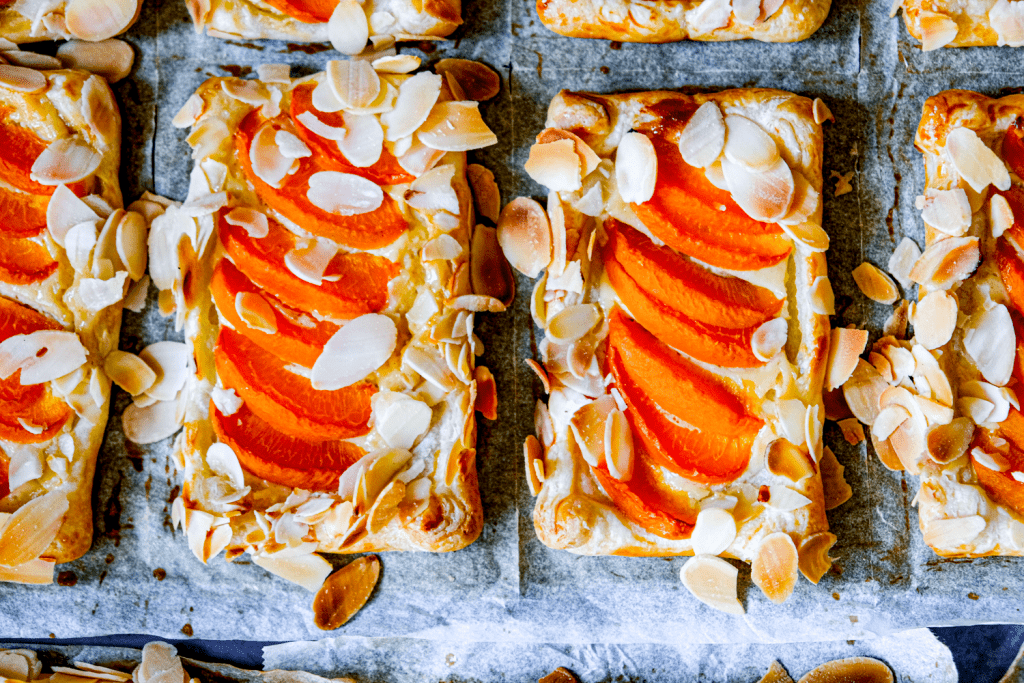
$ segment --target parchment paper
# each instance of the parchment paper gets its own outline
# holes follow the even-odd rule
[[[604,644],[856,640],[922,626],[1023,621],[1024,565],[1020,559],[940,560],[923,544],[910,501],[917,486],[911,477],[886,471],[864,445],[849,447],[833,424],[824,436],[845,467],[855,498],[828,515],[838,537],[836,570],[815,586],[801,580],[790,602],[776,607],[750,586],[748,569],[741,569],[740,594],[748,613],[738,618],[715,612],[694,600],[677,579],[683,559],[585,558],[547,549],[534,537],[532,502],[522,478],[521,441],[532,429],[532,408],[542,389],[521,361],[536,350],[527,297],[533,283],[519,278],[520,296],[510,314],[478,316],[479,333],[488,350],[481,361],[495,372],[501,400],[496,424],[481,419],[478,464],[486,520],[483,535],[472,547],[449,555],[386,554],[381,583],[366,608],[340,631],[346,636],[399,637],[456,642]],[[473,156],[495,171],[505,199],[542,192],[521,170],[531,143],[543,125],[548,101],[562,87],[606,92],[634,89],[771,86],[825,99],[838,119],[826,129],[825,176],[853,171],[853,192],[837,198],[826,189],[824,224],[833,237],[828,266],[837,297],[836,325],[865,322],[876,335],[890,310],[859,295],[848,272],[866,259],[882,267],[904,233],[923,243],[923,227],[912,204],[924,185],[922,164],[911,143],[925,97],[949,87],[965,87],[996,95],[1024,84],[1024,65],[1017,49],[979,48],[922,53],[881,0],[836,0],[825,26],[804,44],[773,45],[745,42],[722,44],[627,45],[557,37],[538,24],[531,0],[465,0],[465,26],[429,53],[402,47],[431,63],[447,56],[480,59],[503,74],[502,94],[481,109],[502,142]],[[117,390],[96,484],[96,536],[93,549],[84,559],[59,567],[64,585],[42,588],[0,584],[0,633],[22,638],[75,637],[131,632],[178,638],[292,640],[325,638],[311,623],[311,595],[241,559],[230,566],[218,558],[205,568],[170,529],[170,503],[178,492],[168,441],[143,448],[124,443],[119,417],[130,399]],[[258,63],[289,62],[298,74],[318,70],[337,53],[277,42],[243,43],[195,35],[181,0],[146,0],[142,20],[128,35],[140,58],[132,76],[115,87],[126,120],[124,190],[130,200],[145,188],[183,200],[191,161],[183,132],[169,122],[189,94],[209,75],[249,75]],[[126,313],[121,348],[136,352],[155,340],[179,338],[170,320],[159,317],[154,293],[144,314]]]

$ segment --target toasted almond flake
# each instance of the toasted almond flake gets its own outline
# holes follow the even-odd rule
[[[278,328],[274,310],[262,295],[257,292],[237,292],[234,303],[236,312],[241,319],[249,328],[260,331],[266,334],[275,334]]]
[[[912,286],[911,271],[921,255],[920,249],[914,241],[905,236],[889,258],[887,269],[906,290]]]
[[[289,159],[296,159],[311,156],[312,152],[295,134],[283,129],[276,131],[274,138],[275,143],[283,156]]]
[[[895,284],[884,272],[868,262],[864,262],[852,271],[852,275],[860,291],[868,298],[881,303],[892,304],[900,297]]]
[[[137,396],[150,388],[156,380],[156,373],[138,356],[124,351],[114,350],[109,353],[104,361],[104,371],[112,381],[132,396]]]
[[[828,572],[832,565],[832,559],[828,553],[837,540],[836,536],[828,532],[820,532],[803,539],[800,544],[798,554],[798,566],[801,573],[811,583],[817,584],[824,575]]]
[[[770,507],[781,512],[790,512],[806,506],[812,503],[810,499],[792,488],[776,484],[769,487],[769,494],[767,503]]]
[[[724,124],[727,132],[724,152],[725,158],[735,164],[739,164],[752,171],[766,171],[776,164],[780,157],[778,147],[775,142],[762,127],[750,119],[743,116],[733,114],[725,117]]]
[[[930,547],[946,549],[962,548],[975,539],[984,529],[986,525],[986,518],[976,515],[954,518],[929,520],[924,530],[924,540]]]
[[[770,443],[765,452],[765,466],[771,474],[785,477],[792,481],[797,482],[813,474],[815,470],[807,451],[794,445],[786,439],[776,439]]]
[[[525,359],[526,364],[530,367],[540,380],[544,389],[544,393],[551,393],[551,384],[546,371],[543,366],[533,359]]]
[[[947,45],[957,38],[958,27],[955,21],[947,15],[926,10],[921,10],[918,14],[918,19],[921,35],[923,51],[932,51]]]
[[[999,194],[993,194],[989,201],[989,206],[988,215],[992,236],[997,238],[1003,235],[1004,232],[1012,227],[1015,219],[1011,208],[1005,197]]]
[[[930,244],[914,265],[910,273],[910,280],[933,289],[948,289],[954,284],[967,278],[976,268],[980,260],[980,255],[978,239],[973,237],[951,237]]]
[[[954,412],[952,408],[943,405],[924,396],[918,395],[914,397],[928,425],[947,424],[954,418]]]
[[[965,327],[963,342],[965,349],[985,379],[990,383],[997,386],[1005,386],[1010,378],[1014,364],[1016,339],[1010,314],[1004,305],[999,304],[987,311],[983,311],[970,317]]]
[[[91,176],[96,170],[102,160],[102,156],[80,137],[71,137],[55,140],[38,156],[32,166],[30,178],[44,185],[58,185],[76,182]]]
[[[757,23],[761,13],[761,0],[731,0],[732,11],[737,23],[746,26],[752,26]]]
[[[816,124],[821,125],[827,121],[835,122],[835,117],[824,102],[824,101],[819,98],[814,99],[812,109],[813,117]]]
[[[440,94],[443,77],[424,72],[415,75],[403,82],[400,87],[394,109],[381,115],[381,121],[386,131],[386,140],[393,142],[411,135],[426,122]]]
[[[957,322],[957,302],[955,298],[943,291],[935,291],[928,294],[915,306],[913,323],[917,342],[925,348],[929,350],[938,348],[946,344],[951,338]]]
[[[617,410],[617,405],[611,396],[605,395],[580,407],[571,417],[569,425],[578,447],[584,460],[592,466],[596,467],[605,461],[605,437],[607,430],[606,424],[610,413]]]
[[[892,364],[887,357],[880,353],[872,351],[868,357],[870,363],[887,382],[896,382],[896,376]]]
[[[122,417],[122,426],[127,439],[137,444],[145,444],[158,442],[171,436],[180,428],[183,420],[183,413],[181,400],[160,401],[141,407],[136,403],[129,405],[125,410]]]
[[[744,614],[744,609],[737,597],[737,588],[738,570],[730,563],[717,557],[706,555],[697,555],[685,563],[680,571],[680,577],[683,584],[693,596],[703,603],[717,610],[731,614]]]
[[[86,350],[78,336],[72,332],[42,330],[27,334],[13,335],[4,340],[0,345],[0,379],[6,379],[20,369],[20,384],[25,385],[38,384],[54,380],[68,374],[81,367],[86,361]]]
[[[456,297],[452,302],[452,307],[458,310],[463,310],[475,312],[492,312],[497,313],[504,312],[506,308],[505,304],[500,300],[494,297],[486,295],[470,294]]]
[[[996,453],[989,453],[975,446],[971,452],[971,456],[976,463],[987,469],[999,472],[1004,472],[1009,469],[1009,465],[1005,458]]]
[[[553,191],[565,191],[572,192],[581,188],[583,175],[581,157],[576,153],[574,141],[570,139],[561,139],[556,141],[533,145],[530,150],[530,155],[525,166],[527,173],[537,182]]]
[[[799,243],[811,251],[818,253],[824,253],[828,249],[830,241],[828,234],[820,226],[813,222],[802,222],[797,224],[779,223],[783,230],[790,238]]]
[[[780,604],[786,601],[794,589],[798,571],[798,555],[796,547],[789,535],[782,532],[777,532],[767,536],[763,539],[751,564],[751,579],[773,603]]]
[[[888,384],[873,366],[861,359],[850,378],[843,386],[843,392],[847,403],[854,415],[862,422],[870,426],[874,423],[879,411],[879,403],[882,393],[888,388]]]
[[[285,156],[276,142],[276,131],[272,125],[264,124],[257,132],[250,145],[250,155],[253,172],[263,181],[275,188],[279,188],[283,180],[295,167],[296,161]]]
[[[188,99],[182,107],[173,118],[171,123],[176,128],[187,128],[197,123],[205,110],[205,102],[200,95],[194,93]]]
[[[98,42],[90,42],[78,40],[70,40],[58,47],[56,55],[63,67],[68,68],[82,69],[101,76],[111,83],[121,80],[130,73],[134,59],[134,53],[132,47],[124,41],[111,39]]]
[[[727,157],[722,160],[722,169],[726,184],[733,198],[748,215],[756,220],[773,223],[784,217],[791,206],[795,190],[795,183],[793,175],[785,160],[780,158],[765,170],[752,171],[742,164],[734,162]]]
[[[432,149],[448,152],[464,152],[497,144],[497,137],[482,119],[477,102],[449,101],[436,103],[426,120],[418,130],[417,137],[423,144]]]
[[[718,556],[732,544],[737,534],[737,526],[733,515],[727,510],[715,507],[704,509],[702,508],[698,515],[690,538],[695,555]]]
[[[1003,162],[978,136],[974,131],[968,128],[960,127],[951,131],[946,135],[945,148],[946,155],[961,177],[977,192],[983,192],[990,184],[1003,191],[1009,190],[1010,184],[1009,174]]]
[[[989,417],[995,409],[995,405],[988,400],[974,397],[962,397],[957,400],[957,405],[960,411],[976,423],[981,424],[989,421]]]
[[[38,71],[26,67],[0,64],[0,86],[17,92],[32,93],[45,89],[47,85],[46,76]]]
[[[310,553],[296,556],[254,555],[252,559],[255,564],[271,573],[301,586],[311,593],[316,593],[332,570],[331,564],[317,554]],[[342,4],[346,1],[354,4],[356,0],[344,0]]]
[[[493,173],[488,169],[478,164],[469,164],[466,169],[466,175],[471,187],[477,213],[496,224],[499,220],[500,206],[500,191],[494,179]]]
[[[690,13],[690,18],[695,34],[705,34],[727,26],[731,20],[732,12],[730,0],[707,0],[697,5]]]
[[[568,344],[584,336],[600,321],[600,312],[594,304],[579,304],[572,306],[568,306],[558,313],[548,322],[547,331],[548,338],[558,344]]]
[[[417,346],[409,346],[403,354],[403,370],[407,367],[421,376],[442,391],[449,392],[458,387],[459,383],[457,379],[450,370],[444,358],[436,350],[430,350]]]
[[[380,562],[376,556],[371,555],[358,558],[330,575],[319,589],[313,601],[314,623],[322,630],[334,630],[346,623],[364,606],[372,593],[380,575]]]
[[[693,113],[680,134],[678,144],[681,155],[686,163],[694,167],[708,168],[720,157],[725,146],[726,134],[726,123],[716,102],[709,101],[704,103]]]
[[[342,388],[361,380],[381,367],[393,354],[397,341],[397,329],[390,317],[378,314],[366,314],[348,322],[330,338],[312,369],[311,380],[314,389],[330,391]]]
[[[243,227],[249,236],[259,239],[265,237],[269,234],[269,223],[266,215],[255,209],[243,207],[236,207],[226,214],[225,219],[228,224],[235,226]]]
[[[497,226],[497,238],[507,259],[514,268],[528,277],[534,278],[552,262],[552,232],[547,213],[535,200],[522,197],[512,201],[502,210]]]
[[[539,475],[538,470],[534,463],[539,461],[543,468],[543,451],[539,442],[535,436],[529,434],[524,441],[523,450],[526,468],[527,480],[531,494],[535,496],[539,495],[543,482]]]
[[[831,331],[826,374],[826,387],[830,390],[837,389],[849,380],[858,364],[860,354],[864,352],[868,339],[868,331],[844,328],[836,328]]]
[[[800,399],[786,399],[777,401],[776,409],[782,434],[792,443],[797,446],[802,446],[806,445],[804,424],[806,415],[806,406]]]
[[[604,460],[611,475],[620,481],[628,481],[632,478],[633,468],[633,436],[629,425],[622,411],[617,408],[609,412],[605,422],[604,447]]]
[[[496,96],[500,90],[500,79],[497,73],[486,65],[476,61],[449,58],[441,60],[434,65],[435,70],[440,74],[444,74],[455,79],[468,98],[478,102],[486,101]]]
[[[888,441],[896,455],[906,470],[915,476],[919,474],[921,461],[926,451],[925,430],[924,420],[915,418],[903,422],[890,436]],[[920,411],[915,402],[914,406],[916,410]],[[915,411],[911,410],[911,414],[913,417]]]
[[[168,341],[153,343],[142,350],[139,357],[144,361],[156,372],[156,382],[146,391],[147,395],[162,401],[169,401],[175,398],[184,385],[189,371],[189,347],[184,343]]]
[[[47,208],[47,224],[49,233],[57,243],[63,247],[67,248],[65,240],[66,236],[73,228],[84,224],[92,229],[92,238],[89,250],[95,244],[96,232],[95,226],[101,219],[91,207],[76,196],[63,185],[59,185],[52,196]],[[84,270],[86,266],[80,267],[76,265],[76,270]],[[80,237],[84,236],[89,232],[86,230]]]
[[[905,339],[909,320],[910,303],[902,298],[894,307],[892,312],[886,320],[883,326],[883,335],[887,336],[891,336],[898,339]]]
[[[809,232],[814,229],[821,230],[816,224],[807,222],[818,213],[820,206],[820,192],[812,186],[803,174],[793,171],[794,185],[794,195],[789,209],[785,216],[777,221],[781,225],[805,225],[810,227],[804,231]],[[828,238],[825,233],[824,240],[827,245]],[[792,231],[787,231],[787,235],[793,236]],[[821,237],[815,235],[820,243]]]
[[[259,64],[256,68],[258,79],[265,83],[276,83],[291,84],[291,79],[290,74],[291,66],[286,64]]]
[[[330,213],[345,216],[357,215],[375,211],[383,202],[384,195],[381,188],[371,181],[356,175],[332,171],[321,171],[310,176],[307,197],[315,206]]]
[[[145,217],[134,211],[126,211],[116,225],[115,243],[118,256],[126,267],[130,278],[137,281],[145,274],[147,262],[147,239],[148,227]]]
[[[1007,0],[997,0],[988,11],[988,20],[991,27],[997,34],[997,45],[1001,46],[1020,47],[1024,45],[1024,9],[1015,2],[1011,2]]]
[[[478,295],[488,296],[501,302],[503,308],[511,304],[515,294],[515,283],[512,269],[503,254],[497,238],[496,229],[477,224],[473,231],[471,242],[470,265],[470,281],[473,292]]]
[[[895,680],[891,671],[887,665],[875,659],[860,657],[853,657],[844,659],[831,661],[821,665],[806,674],[800,679],[799,683],[837,683],[841,681],[856,681],[860,683],[891,683]]]
[[[241,490],[244,486],[244,474],[236,454],[228,445],[221,443],[213,443],[208,448],[204,458],[207,465],[213,473],[230,481],[235,490]]]
[[[759,326],[750,339],[753,353],[758,360],[767,362],[781,352],[788,340],[788,322],[782,318],[775,318]]]
[[[456,239],[447,234],[442,234],[437,237],[425,243],[421,251],[421,257],[423,261],[444,260],[451,260],[456,258],[463,253],[463,247]]]
[[[835,303],[834,294],[829,279],[825,276],[817,276],[812,283],[808,292],[808,297],[811,310],[815,313],[821,315],[834,315],[835,311]]]
[[[370,35],[368,18],[362,6],[355,0],[340,0],[334,10],[328,22],[327,33],[329,39],[334,48],[343,54],[352,55],[358,55],[365,49]]]
[[[314,238],[304,245],[298,245],[287,252],[284,257],[284,262],[289,271],[301,280],[318,286],[322,284],[325,271],[337,253],[338,248],[335,243],[326,239]]]
[[[432,412],[427,403],[403,396],[395,400],[381,402],[382,407],[378,416],[375,402],[374,427],[389,447],[411,450],[416,442],[429,428],[432,418]]]
[[[972,208],[966,192],[962,189],[957,188],[950,190],[942,190],[928,189],[919,207],[922,211],[922,218],[926,224],[946,234],[953,236],[963,236],[971,226]]]
[[[380,57],[371,62],[373,69],[380,73],[404,74],[410,73],[420,66],[421,60],[419,57],[412,55],[393,55]]]
[[[7,567],[14,567],[37,559],[53,542],[67,512],[69,507],[66,491],[56,490],[30,500],[14,512],[3,526],[0,536],[0,565]]]
[[[648,201],[653,196],[657,175],[657,159],[653,144],[647,136],[641,133],[629,132],[624,135],[618,146],[615,159],[615,177],[619,193],[623,201],[629,203],[642,203]]]
[[[140,8],[140,0],[69,0],[64,8],[64,23],[69,33],[78,38],[89,41],[99,41],[111,38],[125,31],[137,16]]]

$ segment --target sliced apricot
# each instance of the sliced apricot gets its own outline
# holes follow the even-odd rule
[[[696,428],[725,436],[740,437],[751,436],[757,433],[764,422],[749,412],[743,399],[732,391],[721,379],[674,351],[618,309],[613,309],[609,318],[609,347],[620,359],[630,378],[642,392],[662,409]]]
[[[220,315],[237,331],[267,351],[286,361],[311,368],[321,353],[324,346],[338,329],[338,325],[325,321],[320,321],[301,311],[290,308],[275,300],[271,301],[276,323],[276,332],[271,333],[248,326],[239,316],[235,307],[235,300],[239,293],[259,294],[268,300],[274,299],[271,295],[263,291],[243,274],[227,259],[223,259],[215,269],[210,287]]]
[[[319,286],[296,277],[285,265],[284,255],[296,246],[296,236],[273,219],[269,220],[270,232],[266,237],[252,238],[244,227],[231,225],[222,214],[219,224],[219,236],[228,254],[238,269],[249,279],[284,303],[293,307],[341,319],[353,318],[366,313],[382,311],[388,304],[388,281],[399,274],[399,266],[380,256],[362,253],[337,254],[325,270],[325,279]]]
[[[1018,116],[1010,127],[1009,127],[1004,136],[1002,149],[1003,156],[1012,171],[1020,177],[1024,177],[1024,118]]]
[[[63,329],[60,325],[43,314],[5,297],[0,297],[0,343],[12,336],[31,333],[42,330],[53,330],[58,331]]]
[[[661,537],[676,540],[689,538],[696,520],[696,512],[692,508],[682,512],[668,496],[659,490],[645,464],[639,461],[634,464],[633,477],[626,483],[613,478],[604,464],[591,468],[603,488],[617,508],[629,519],[651,533]]]
[[[20,193],[0,186],[0,236],[21,238],[32,237],[42,234],[47,229],[46,213],[49,200],[48,196],[35,194]]]
[[[230,446],[237,456],[242,467],[255,476],[273,483],[294,488],[323,491],[336,491],[340,475],[365,454],[363,450],[354,444],[343,441],[331,441],[315,442],[282,433],[254,414],[246,403],[231,416],[224,416],[211,401],[210,409],[212,425],[220,441]]]
[[[0,400],[0,440],[23,444],[40,443],[50,440],[58,433],[73,413],[66,403],[52,395],[44,385],[44,392],[41,398],[24,407],[18,408]],[[37,434],[25,428],[20,420],[42,431]]]
[[[751,339],[757,327],[736,330],[711,326],[691,319],[653,297],[626,273],[614,258],[605,259],[605,270],[612,285],[620,299],[639,323],[662,341],[698,360],[724,367],[755,367],[765,364],[752,353]]]
[[[0,449],[0,502],[10,493],[9,482],[9,461],[2,451]],[[2,0],[0,0],[0,5],[2,5]]]
[[[316,86],[311,83],[297,86],[291,93],[290,114],[298,136],[318,155],[320,161],[325,167],[333,165],[336,170],[361,176],[382,185],[393,185],[411,182],[416,178],[404,170],[396,158],[385,146],[382,150],[381,157],[369,167],[356,167],[347,160],[335,142],[324,138],[308,129],[298,118],[304,113],[309,112],[326,125],[337,128],[346,128],[342,112],[328,113],[317,111],[312,105],[312,93]]]
[[[613,258],[637,284],[654,298],[693,319],[711,325],[736,329],[759,325],[778,316],[783,306],[783,301],[777,298],[768,290],[738,278],[718,275],[700,266],[666,246],[658,246],[649,237],[638,230],[612,218],[604,224],[609,239],[604,249],[604,259]]]
[[[1014,367],[1012,375],[1020,385],[1024,385],[1024,315],[1019,314],[1016,310],[1010,310],[1011,318],[1015,332],[1016,348]]]
[[[0,240],[0,282],[16,285],[30,284],[44,280],[58,270],[59,263],[52,258],[48,250],[41,245],[28,239],[10,237]]]
[[[653,141],[658,160],[657,179],[653,197],[645,203],[631,205],[637,216],[653,234],[674,249],[713,266],[742,271],[766,268],[784,261],[792,249],[780,228],[751,219],[733,200],[729,192],[717,188],[708,181],[702,169],[690,166],[683,160],[677,146],[656,136]]]
[[[1008,240],[1002,237],[997,240],[996,255],[997,266],[1003,283],[1009,297],[1011,305],[1018,313],[1024,313],[1024,265],[1013,244]]]
[[[309,23],[324,23],[328,22],[339,0],[265,0],[268,4],[300,22]]]
[[[647,395],[637,387],[614,348],[609,347],[607,363],[615,379],[616,385],[628,408],[625,413],[635,436],[642,442],[648,454],[655,460],[672,471],[695,482],[712,485],[732,482],[746,470],[751,454],[754,436],[723,436],[707,431],[699,431],[683,427],[671,421]]]
[[[1007,419],[999,424],[999,434],[1019,450],[1024,451],[1024,414],[1011,406]]]
[[[999,504],[1010,508],[1019,514],[1024,516],[1024,484],[1013,478],[1011,471],[1024,471],[1024,450],[1020,445],[1020,437],[1024,437],[1024,432],[1016,432],[1024,424],[1024,420],[1018,412],[1014,428],[1017,439],[1010,439],[1005,428],[1006,422],[1000,425],[1000,433],[1011,442],[1008,452],[1001,453],[1002,457],[1007,460],[1009,467],[1005,472],[999,472],[982,465],[972,453],[970,457],[979,483],[992,500]],[[992,448],[988,430],[979,429],[975,442],[985,450]]]
[[[280,188],[275,188],[265,182],[254,173],[249,153],[252,139],[265,120],[257,108],[243,119],[235,135],[237,158],[247,178],[261,199],[269,206],[313,234],[331,239],[351,248],[369,250],[388,246],[405,232],[408,225],[395,200],[386,193],[381,205],[373,211],[349,216],[330,213],[313,204],[307,197],[310,177],[315,173],[337,169],[324,164],[321,157],[316,155],[300,159],[298,171],[284,179]],[[281,129],[288,119],[283,115],[273,121],[274,128]]]
[[[31,179],[31,169],[38,157],[49,145],[36,135],[32,130],[13,121],[11,117],[13,110],[4,106],[0,111],[0,175],[0,179],[18,189],[29,193],[47,196],[54,194],[55,187],[41,184]]]
[[[218,336],[216,351],[217,372],[224,385],[234,389],[254,413],[283,433],[312,441],[320,441],[348,438],[364,435],[369,431],[368,423],[371,413],[371,399],[377,388],[370,383],[362,382],[334,391],[322,391],[314,389],[309,380],[286,369],[287,363],[243,336],[227,328],[222,328]]]

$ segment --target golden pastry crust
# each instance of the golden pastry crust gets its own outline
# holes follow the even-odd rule
[[[920,475],[921,487],[917,495],[920,529],[935,553],[947,557],[1024,556],[1024,521],[1019,514],[993,501],[979,484],[970,458],[965,455],[947,464],[938,464],[925,456]],[[999,154],[1004,134],[1017,118],[1024,115],[1024,95],[1013,95],[997,99],[970,91],[950,90],[931,97],[925,102],[914,145],[923,153],[926,173],[926,190],[948,190],[965,186],[945,151],[946,137],[953,129],[966,128],[974,131],[983,142]],[[972,224],[966,236],[979,238],[981,264],[971,277],[953,288],[958,301],[959,316],[969,316],[994,303],[1010,305],[994,256],[997,242],[992,236],[985,202],[972,216]],[[942,367],[954,389],[982,377],[964,347],[961,335],[955,333],[951,342],[943,346]],[[984,518],[984,529],[973,535],[942,534],[942,528],[949,520],[976,516]],[[926,224],[926,244],[930,245],[946,236]]]
[[[121,302],[93,311],[79,296],[84,281],[96,277],[88,270],[75,270],[65,252],[47,232],[34,240],[46,246],[59,265],[57,271],[44,281],[28,285],[0,284],[0,294],[40,311],[79,336],[89,355],[78,381],[70,377],[50,387],[76,411],[55,438],[41,444],[21,445],[0,442],[0,446],[11,460],[38,458],[44,463],[42,476],[18,487],[0,503],[1,513],[12,513],[30,501],[52,491],[66,492],[70,506],[54,542],[42,557],[61,563],[78,558],[90,548],[92,537],[92,483],[97,453],[102,441],[109,406],[110,382],[102,370],[105,356],[117,347],[121,317]],[[105,79],[77,70],[46,71],[47,89],[36,93],[19,93],[0,86],[0,106],[12,109],[10,116],[45,141],[78,135],[103,157],[91,181],[91,196],[86,198],[100,219],[123,204],[118,182],[120,154],[120,114]]]
[[[762,452],[781,432],[768,413],[776,401],[795,400],[818,411],[818,425],[823,418],[821,393],[828,348],[829,316],[812,312],[808,291],[812,282],[826,275],[825,256],[798,243],[783,272],[777,268],[757,282],[787,300],[790,345],[786,354],[780,354],[761,370],[748,371],[701,365],[731,380],[767,423],[755,439],[750,467],[732,484],[702,486],[675,476],[670,481],[693,500],[735,495],[738,537],[722,555],[751,562],[764,536],[780,531],[790,534],[799,545],[800,540],[828,530],[820,475],[816,472],[797,483],[766,472]],[[548,546],[588,555],[668,556],[694,554],[689,538],[674,541],[654,534],[631,521],[611,502],[585,462],[568,428],[569,417],[590,399],[565,386],[549,364],[553,387],[548,405],[538,404],[538,435],[548,430],[539,425],[549,419],[555,436],[542,455],[545,473],[534,512],[534,525],[539,538]],[[697,104],[716,102],[724,115],[739,114],[754,120],[773,137],[784,160],[819,192],[822,186],[823,134],[813,118],[811,100],[777,90],[745,89],[690,96],[672,92],[648,92],[618,95],[599,95],[562,91],[550,104],[546,126],[572,131],[604,159],[611,157],[624,133],[653,119],[648,107],[668,101]],[[618,299],[603,281],[603,266],[587,257],[588,233],[599,221],[590,221],[562,197],[567,234],[584,225],[577,244],[568,247],[569,259],[580,261],[584,282],[584,301],[597,301],[606,312]],[[809,503],[790,512],[777,512],[757,502],[760,487],[780,484],[792,487],[808,498]],[[628,223],[616,193],[606,201],[601,220],[610,215]],[[821,204],[807,220],[820,224]],[[820,455],[820,439],[812,448]]]
[[[407,232],[390,245],[371,252],[401,265],[401,271],[389,284],[389,301],[381,314],[391,317],[402,331],[389,361],[367,378],[381,389],[374,400],[413,398],[431,408],[430,424],[410,449],[412,456],[394,475],[408,493],[388,522],[370,530],[367,516],[373,500],[359,502],[359,495],[292,490],[245,473],[245,485],[252,493],[227,506],[215,500],[223,491],[206,461],[207,450],[216,439],[209,412],[212,392],[223,391],[214,360],[214,347],[220,325],[208,286],[214,268],[226,255],[216,236],[212,214],[193,218],[186,209],[219,192],[227,192],[229,206],[257,208],[289,227],[294,225],[260,200],[236,160],[234,133],[243,118],[256,107],[227,95],[226,88],[249,85],[255,81],[215,78],[204,83],[189,102],[198,103],[191,121],[196,163],[189,197],[182,208],[169,211],[154,228],[155,233],[170,234],[174,245],[195,233],[194,223],[203,242],[195,259],[178,259],[173,272],[188,272],[193,285],[184,290],[182,277],[175,278],[173,293],[179,323],[194,351],[196,370],[186,385],[185,429],[176,447],[185,482],[182,497],[175,502],[175,519],[184,522],[193,543],[189,517],[198,511],[229,523],[233,535],[226,547],[230,558],[248,550],[257,559],[276,550],[267,538],[258,539],[257,515],[269,525],[277,525],[282,515],[313,495],[329,506],[328,516],[350,511],[348,522],[310,522],[311,552],[356,552],[389,550],[452,551],[465,547],[479,537],[483,519],[476,472],[476,442],[473,316],[466,306],[468,263],[473,225],[473,203],[466,177],[466,152],[445,152],[433,170],[452,170],[451,186],[458,204],[458,215],[435,209],[415,209],[405,201],[421,192],[404,186],[384,186],[385,193],[396,199],[409,225]],[[376,404],[368,435],[348,440],[370,454],[396,450],[377,429],[388,404]],[[305,78],[285,79],[260,85],[288,113],[294,88],[325,81],[322,73]],[[440,355],[445,390],[403,360],[421,350]],[[452,238],[461,248],[453,258],[422,260],[419,255],[427,241]],[[409,75],[380,74],[385,86],[399,87]],[[220,129],[225,131],[208,144],[201,142],[204,128]],[[192,548],[204,563],[210,548],[200,545]],[[173,258],[180,250],[172,246],[172,254],[152,255],[153,260]]]
[[[748,25],[729,15],[728,3],[724,4],[724,15],[721,20],[710,22],[702,17],[699,10],[702,3],[695,0],[643,2],[625,0],[611,4],[594,0],[538,0],[537,9],[542,22],[554,32],[570,37],[597,38],[629,42],[664,43],[684,40],[717,41],[751,39],[767,42],[794,42],[806,39],[822,25],[829,12],[831,0],[786,0],[773,15],[761,21]]]
[[[105,29],[86,24],[79,26],[74,19],[69,22],[66,18],[67,0],[55,2],[42,2],[38,0],[16,0],[11,4],[0,9],[0,37],[16,43],[25,43],[65,39],[102,40],[125,32],[137,21],[141,12],[142,0],[116,0],[117,3],[125,5],[126,11],[122,18],[130,20],[123,26],[118,26],[124,21],[117,21],[117,25]],[[90,8],[86,8],[86,15],[94,11]],[[95,34],[98,29],[103,34]]]
[[[990,15],[991,10],[998,4],[1002,6],[1007,0],[982,0],[978,1],[952,0],[927,1],[922,0],[903,0],[902,5],[904,22],[909,33],[920,41],[924,40],[924,20],[932,21],[936,13],[955,22],[957,29],[956,36],[943,47],[993,46],[1008,44],[999,34]],[[1012,46],[1020,46],[1017,42],[1011,41]]]

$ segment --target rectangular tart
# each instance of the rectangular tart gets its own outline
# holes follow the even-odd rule
[[[771,599],[782,601],[793,591],[798,565],[815,584],[831,564],[827,553],[836,538],[828,532],[821,473],[839,465],[822,443],[822,383],[826,368],[832,296],[824,260],[829,238],[821,228],[822,103],[776,90],[746,89],[691,96],[672,92],[601,95],[563,91],[551,101],[545,129],[532,147],[526,171],[550,190],[546,211],[532,199],[517,199],[503,211],[497,234],[512,265],[531,277],[546,269],[534,292],[530,309],[546,336],[540,345],[543,365],[533,364],[551,395],[535,409],[538,441],[529,436],[525,447],[530,488],[538,496],[533,518],[538,536],[548,546],[586,555],[702,556],[687,563],[684,578],[706,572],[730,579],[735,597],[735,568],[716,555],[754,563],[754,577]],[[743,611],[736,598],[717,600],[697,596],[721,610]]]
[[[474,360],[484,350],[472,331],[477,311],[502,311],[507,303],[485,294],[474,273],[500,254],[493,228],[475,227],[465,151],[495,143],[474,102],[463,101],[456,81],[427,72],[413,74],[376,71],[365,61],[340,61],[309,77],[291,79],[287,67],[261,67],[262,80],[211,78],[188,100],[174,124],[189,127],[194,163],[187,200],[155,221],[151,244],[151,272],[166,311],[173,310],[186,337],[189,372],[182,394],[184,429],[176,444],[184,486],[174,505],[174,521],[184,524],[191,549],[203,563],[224,550],[229,560],[248,550],[257,564],[316,590],[330,565],[314,553],[392,550],[452,551],[468,545],[481,533],[482,517],[475,461],[475,406],[494,407],[495,394],[490,372]]]
[[[142,0],[10,0],[0,3],[0,37],[15,43],[37,42],[46,40],[75,39],[90,41],[101,41],[124,33],[138,18],[141,12]]]
[[[893,7],[893,16],[902,6],[904,19],[908,32],[922,43],[921,47],[926,52],[944,47],[997,46],[1024,47],[1024,7],[1019,2],[1008,0],[982,0],[978,2],[958,2],[954,0],[899,0]]]
[[[666,0],[627,0],[623,2],[608,2],[593,0],[537,0],[537,10],[541,20],[547,28],[561,35],[584,38],[599,38],[626,42],[665,43],[685,40],[716,41],[751,39],[766,42],[794,42],[806,39],[822,25],[829,12],[831,0],[747,0],[740,2],[725,0],[688,0],[681,2]]]
[[[0,420],[0,580],[50,583],[55,563],[73,560],[89,550],[92,537],[92,479],[108,413],[111,374],[117,374],[116,358],[123,299],[133,280],[143,279],[146,265],[146,217],[141,213],[124,210],[118,181],[121,124],[118,108],[105,79],[84,72],[65,70],[43,72],[0,65],[0,225]]]

